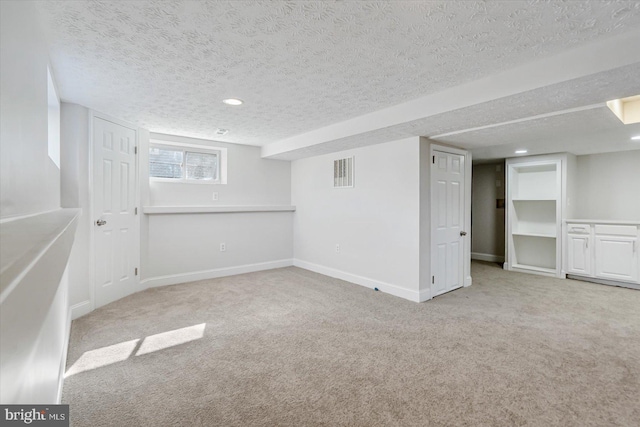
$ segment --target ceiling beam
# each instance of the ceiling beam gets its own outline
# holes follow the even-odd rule
[[[391,129],[414,121],[534,90],[626,66],[640,63],[640,30],[636,30],[602,40],[552,56],[536,60],[530,63],[410,101],[272,143],[262,147],[262,158],[286,158],[286,153],[323,144],[333,151],[339,151],[339,144],[325,144],[328,142],[348,138],[382,129]],[[309,150],[315,155],[324,153],[315,150]]]

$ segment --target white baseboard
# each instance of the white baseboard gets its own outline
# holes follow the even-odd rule
[[[217,278],[247,273],[272,269],[288,267],[293,265],[293,259],[280,260],[230,267],[208,270],[178,274],[154,277],[145,279],[141,281],[141,285],[145,288],[163,286]]]
[[[640,289],[640,284],[636,284],[627,282],[622,282],[592,277],[583,276],[570,274],[567,274],[565,278],[570,279],[584,281],[599,284],[628,288],[633,289]]]
[[[471,276],[467,276],[464,281],[464,287],[468,287],[472,285],[472,278]]]
[[[68,263],[61,281],[61,286],[65,286],[65,307],[67,307],[66,320],[65,324],[64,337],[62,356],[60,362],[58,377],[58,384],[56,400],[56,404],[61,404],[64,381],[64,377],[66,370],[66,363],[70,341],[70,333],[72,318],[72,307],[68,306],[69,283],[68,278]]]
[[[431,294],[431,289],[424,289],[419,292],[419,302],[424,302],[429,300],[432,299]]]
[[[297,259],[293,259],[293,265],[305,269],[328,276],[340,279],[372,289],[376,288],[385,293],[412,301],[416,302],[420,302],[420,292],[407,289],[373,279],[353,274],[339,270]]]
[[[71,320],[74,320],[91,312],[92,311],[91,306],[91,302],[88,300],[73,305],[70,309]]]
[[[63,352],[59,370],[58,381],[58,388],[56,400],[56,404],[61,404],[62,400],[62,394],[64,381],[64,377],[66,370],[66,363],[68,351],[70,340],[70,333],[72,318],[72,310],[71,307],[68,311],[67,321],[65,326],[64,343]]]
[[[495,255],[491,254],[479,253],[475,252],[471,252],[471,259],[490,262],[504,262],[504,256]]]

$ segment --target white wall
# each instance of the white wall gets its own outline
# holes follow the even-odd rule
[[[225,143],[199,139],[151,133],[151,140],[171,141],[186,144],[192,144],[211,147],[227,148],[227,184],[199,184],[151,182],[149,188],[149,203],[154,206],[197,205],[210,205],[214,206],[231,205],[287,205],[291,203],[290,170],[290,162],[285,161],[261,159],[259,147]],[[219,200],[213,202],[212,193],[217,191]]]
[[[576,211],[576,217],[584,219],[619,220],[640,220],[640,150],[580,156],[577,157],[578,181]]]
[[[47,75],[48,55],[47,48],[39,28],[35,8],[31,2],[2,1],[0,48],[1,99],[0,106],[0,218],[35,213],[60,208],[60,176],[58,168],[48,155],[48,108]]]
[[[142,219],[142,277],[148,285],[161,285],[224,275],[291,264],[293,256],[292,212],[259,213],[182,214],[145,215]],[[191,206],[266,205],[291,205],[291,162],[261,159],[259,147],[247,146],[151,133],[150,138],[168,141],[227,149],[227,184],[185,184],[154,182],[148,183],[148,143],[145,138],[141,138],[141,179],[143,204],[151,206]],[[226,243],[226,252],[219,251],[220,243]],[[219,200],[214,202],[212,193],[217,191]]]
[[[48,124],[49,116],[47,82],[48,51],[39,28],[37,13],[32,2],[2,1],[0,5],[0,90],[1,94],[0,121],[0,219],[15,217],[13,221],[4,223],[14,225],[23,223],[21,216],[60,209],[60,171],[48,154]],[[68,338],[69,318],[67,279],[64,273],[73,240],[73,226],[67,233],[45,249],[45,253],[21,270],[0,308],[1,315],[0,334],[2,341],[0,363],[0,402],[5,403],[54,403],[58,402]],[[38,234],[38,229],[49,221],[48,215],[31,217],[28,221],[37,221],[23,232],[34,240],[52,239]],[[11,252],[2,247],[3,255]]]
[[[82,212],[78,220],[75,243],[72,250],[69,262],[69,296],[70,304],[75,307],[74,318],[91,310],[90,293],[91,280],[90,275],[90,234],[92,230],[92,219],[90,215],[89,141],[89,110],[79,105],[66,103],[61,104],[61,205],[65,208],[81,208]]]
[[[388,143],[298,160],[292,162],[292,201],[297,210],[294,216],[294,249],[296,265],[371,287],[376,286],[382,291],[417,300],[419,287],[420,144],[418,136]],[[341,189],[333,188],[333,160],[355,155],[355,188]],[[336,253],[335,246],[340,244],[340,252]]]
[[[504,261],[505,247],[505,208],[496,209],[496,199],[505,199],[505,175],[504,160],[496,163],[473,165],[472,188],[472,258],[499,262]],[[500,181],[500,187],[496,186],[496,181]]]

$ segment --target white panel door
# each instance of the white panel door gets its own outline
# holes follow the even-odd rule
[[[434,161],[431,172],[432,232],[432,296],[436,296],[463,286],[464,252],[464,241],[466,233],[464,229],[464,202],[465,168],[463,155],[434,151]]]
[[[638,280],[638,239],[634,237],[604,236],[596,236],[596,263],[595,273],[596,277],[618,280],[634,282]]]
[[[93,121],[93,177],[93,201],[95,307],[107,304],[133,292],[136,284],[138,241],[135,212],[136,168],[135,150],[136,138],[136,131],[96,117]]]
[[[571,234],[567,235],[568,253],[567,273],[586,275],[591,275],[591,258],[590,235],[576,235]]]

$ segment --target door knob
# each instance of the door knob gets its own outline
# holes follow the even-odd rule
[[[99,220],[96,221],[96,225],[98,226],[102,226],[107,224],[107,221],[99,219]]]
[[[465,231],[460,231],[460,236],[466,236],[467,234],[467,232]]]

